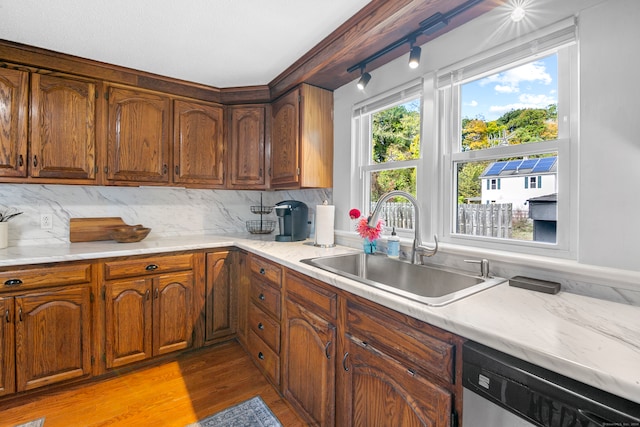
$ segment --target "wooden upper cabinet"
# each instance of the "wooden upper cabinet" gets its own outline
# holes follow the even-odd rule
[[[229,188],[247,188],[262,189],[266,187],[265,115],[266,106],[237,106],[230,108],[229,151],[228,161],[230,173]]]
[[[31,77],[31,102],[30,175],[34,178],[95,179],[96,172],[95,103],[95,83],[65,76],[42,75],[34,73]]]
[[[169,183],[169,146],[170,112],[171,102],[169,98],[155,93],[111,86],[108,90],[108,128],[107,157],[107,179],[111,181],[122,181],[156,183]]]
[[[27,177],[27,159],[28,91],[29,74],[24,71],[0,68],[0,177]]]
[[[305,84],[302,85],[275,101],[272,105],[271,160],[271,178],[270,187],[275,188],[324,188],[332,186],[333,166],[333,92]]]
[[[220,187],[224,186],[225,145],[223,127],[223,110],[221,106],[178,100],[174,100],[174,183],[189,183]]]

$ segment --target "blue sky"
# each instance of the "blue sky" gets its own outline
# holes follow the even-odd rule
[[[557,104],[557,57],[555,54],[469,83],[462,86],[462,117],[473,118],[482,118],[487,121],[495,120],[505,113],[513,109],[526,108],[545,108],[550,104]]]

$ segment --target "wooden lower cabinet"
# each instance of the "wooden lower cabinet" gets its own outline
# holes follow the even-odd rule
[[[336,342],[336,327],[333,323],[314,314],[299,304],[287,299],[286,306],[285,342],[283,346],[283,366],[282,385],[283,393],[290,403],[314,425],[323,426],[335,426],[335,364]]]
[[[229,250],[207,253],[206,263],[207,269],[205,307],[205,339],[207,343],[229,338],[236,333],[238,304],[237,299],[238,289],[236,282],[239,255],[237,251]]]
[[[342,362],[343,382],[344,387],[340,425],[349,426],[366,426],[385,425],[449,427],[452,401],[451,393],[417,374],[409,367],[396,361],[373,347],[351,336],[345,338],[345,351]]]
[[[14,358],[15,350],[13,317],[14,319],[14,301],[13,297],[0,297],[0,313],[2,317],[0,320],[0,396],[13,393],[15,390],[15,365]]]
[[[193,306],[194,278],[193,271],[170,273],[149,278],[136,278],[106,282],[105,288],[106,302],[105,319],[106,341],[105,356],[107,369],[114,368],[155,356],[191,347],[193,339],[193,328],[191,310]]]

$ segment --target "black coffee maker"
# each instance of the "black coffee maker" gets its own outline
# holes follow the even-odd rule
[[[275,211],[278,218],[280,234],[275,236],[275,241],[286,242],[298,241],[305,240],[308,236],[308,207],[303,202],[291,200],[278,202],[275,206]]]

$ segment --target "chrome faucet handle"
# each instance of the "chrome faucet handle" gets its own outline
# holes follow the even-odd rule
[[[424,245],[421,245],[416,248],[419,252],[418,254],[420,258],[420,263],[424,265],[424,257],[430,257],[434,256],[437,252],[439,247],[438,244],[438,240],[437,235],[434,234],[434,246],[432,247],[428,247]]]
[[[480,260],[464,260],[465,262],[479,264],[480,266],[480,275],[483,279],[487,279],[490,278],[489,267],[489,260],[484,258]]]

